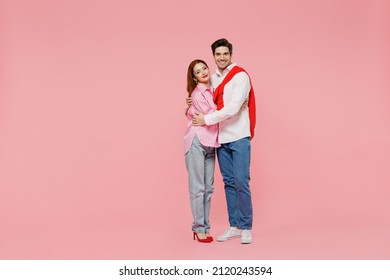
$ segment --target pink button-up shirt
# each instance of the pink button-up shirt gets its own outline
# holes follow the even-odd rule
[[[192,126],[192,117],[197,113],[210,114],[216,110],[216,106],[213,101],[213,87],[207,88],[199,83],[191,95],[192,99],[192,104],[189,109],[187,113],[187,117],[188,121],[187,126],[184,137],[184,152],[187,153],[191,146],[194,137],[196,134],[199,140],[202,145],[210,147],[219,147],[218,140],[218,133],[219,129],[218,124],[211,125],[207,126]]]

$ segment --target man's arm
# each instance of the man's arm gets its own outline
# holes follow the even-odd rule
[[[233,93],[232,98],[222,109],[206,115],[200,114],[193,116],[193,125],[210,125],[218,123],[232,117],[238,113],[242,109],[242,105],[248,97],[250,89],[250,82],[249,78],[247,74],[242,72],[235,75],[234,78],[228,83],[233,83]]]

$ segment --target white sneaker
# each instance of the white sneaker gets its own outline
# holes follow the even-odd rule
[[[241,237],[241,243],[244,244],[248,244],[252,242],[252,238],[250,230],[242,230]]]
[[[224,232],[224,234],[217,237],[217,241],[221,241],[221,242],[229,240],[230,238],[237,237],[241,235],[241,230],[235,227],[230,227],[229,229]]]

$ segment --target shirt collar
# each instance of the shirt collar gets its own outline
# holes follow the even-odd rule
[[[208,88],[202,84],[197,84],[197,86],[196,87],[203,93],[208,90],[211,91],[211,84],[209,88]]]
[[[231,63],[228,67],[224,69],[223,73],[220,72],[218,68],[216,71],[216,74],[219,76],[225,76],[233,67],[237,65],[236,63]]]

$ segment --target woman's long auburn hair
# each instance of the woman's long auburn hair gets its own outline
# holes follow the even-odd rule
[[[188,67],[187,76],[187,87],[188,97],[191,97],[192,94],[197,85],[197,84],[194,79],[194,72],[193,70],[196,64],[197,65],[199,63],[203,63],[208,69],[208,67],[207,63],[202,60],[198,59],[196,59],[192,61]],[[187,114],[189,108],[187,108],[185,114]]]

